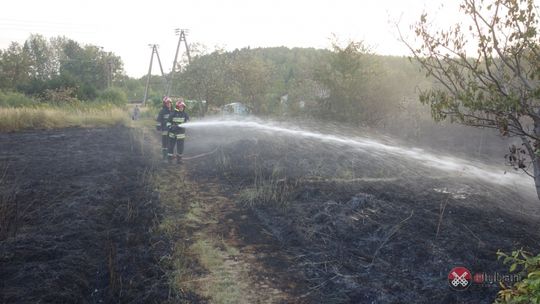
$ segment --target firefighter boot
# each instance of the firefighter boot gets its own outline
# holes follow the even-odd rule
[[[182,159],[182,155],[178,155],[177,154],[176,159],[177,164],[181,164],[183,163]]]
[[[174,158],[174,156],[170,154],[168,154],[167,161],[168,159],[168,163],[172,163],[172,162]]]

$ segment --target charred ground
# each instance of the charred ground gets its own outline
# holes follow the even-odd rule
[[[222,293],[241,287],[235,297],[243,303],[491,303],[498,289],[496,285],[482,287],[474,285],[464,293],[449,290],[446,280],[447,273],[453,266],[464,265],[475,271],[505,273],[506,267],[496,260],[495,251],[522,248],[538,252],[540,240],[537,208],[530,196],[514,186],[481,182],[460,174],[434,170],[409,159],[388,156],[377,151],[359,151],[346,146],[329,146],[320,142],[240,130],[190,130],[186,148],[187,159],[183,166],[157,164],[157,135],[147,131],[137,131],[118,127],[105,129],[71,129],[0,134],[2,220],[0,248],[0,291],[2,302],[186,302],[216,302],[208,293],[197,296],[208,286],[223,285]],[[219,256],[221,277],[216,276],[197,252],[201,248]],[[186,278],[193,282],[192,289],[184,289]],[[167,187],[156,187],[156,181]]]
[[[293,270],[303,274],[309,286],[307,290],[312,302],[339,303],[489,303],[494,301],[498,285],[473,286],[465,292],[456,292],[449,289],[446,279],[451,267],[463,265],[474,271],[508,273],[496,256],[497,250],[509,251],[520,247],[537,252],[540,239],[538,217],[533,199],[514,186],[479,182],[463,175],[430,169],[412,160],[381,155],[376,151],[358,151],[345,146],[325,147],[325,143],[247,132],[246,140],[232,137],[229,142],[222,142],[210,159],[195,161],[187,165],[191,177],[196,180],[211,178],[227,187],[227,194],[251,215],[281,246],[294,261]],[[207,149],[221,136],[193,130],[191,149]],[[248,234],[251,227],[244,226],[243,233]]]
[[[169,294],[168,282],[158,261],[161,256],[167,253],[167,240],[152,231],[160,218],[159,201],[147,184],[147,178],[152,174],[153,164],[128,128],[117,127],[104,129],[69,129],[0,134],[0,161],[4,175],[1,183],[2,203],[0,211],[2,218],[2,233],[0,241],[0,302],[5,303],[55,302],[86,303],[114,302],[157,303],[166,301]]]

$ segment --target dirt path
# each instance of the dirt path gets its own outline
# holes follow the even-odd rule
[[[250,212],[232,201],[223,185],[209,178],[199,179],[196,172],[190,172],[190,163],[182,165],[164,165],[160,170],[161,174],[156,178],[156,187],[161,195],[160,199],[165,209],[165,216],[161,228],[168,238],[176,240],[175,251],[170,261],[175,271],[172,280],[176,288],[182,292],[190,291],[200,296],[197,301],[213,303],[308,303],[307,298],[301,294],[306,291],[305,279],[291,267],[293,262],[282,250],[276,242]],[[205,161],[202,157],[196,161]]]

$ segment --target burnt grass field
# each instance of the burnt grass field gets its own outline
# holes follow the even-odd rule
[[[532,192],[518,185],[494,183],[473,178],[465,173],[447,172],[424,166],[422,162],[367,149],[361,150],[349,146],[234,128],[188,129],[185,164],[173,167],[157,162],[155,141],[137,138],[138,131],[123,127],[103,129],[68,129],[0,134],[0,303],[60,302],[65,303],[179,303],[205,302],[193,294],[173,294],[167,278],[170,270],[159,261],[170,254],[172,241],[160,233],[158,227],[164,212],[151,181],[152,175],[164,169],[174,176],[174,170],[181,170],[193,183],[219,185],[223,195],[234,201],[233,210],[226,211],[238,226],[237,234],[249,244],[268,240],[269,247],[259,246],[260,250],[278,251],[283,258],[260,258],[265,274],[253,274],[299,281],[287,302],[296,303],[492,303],[498,290],[497,284],[473,285],[465,292],[450,290],[447,281],[448,271],[455,266],[466,266],[474,272],[506,274],[508,267],[497,261],[496,252],[522,248],[534,252],[540,252],[539,205]],[[215,226],[227,229],[225,222]],[[283,287],[292,282],[279,282]],[[146,138],[158,135],[147,133]]]
[[[53,131],[34,131],[5,134],[0,134],[0,201],[0,303],[161,303],[167,300],[169,289],[164,270],[159,267],[158,258],[167,253],[167,240],[153,232],[153,228],[159,221],[159,202],[153,192],[147,186],[146,178],[151,174],[153,167],[150,159],[127,128],[118,127],[103,129],[65,129]]]
[[[423,166],[420,162],[368,150],[360,151],[344,145],[330,145],[317,141],[276,135],[270,132],[255,132],[231,128],[190,130],[191,141],[187,153],[199,153],[218,147],[210,158],[191,162],[186,165],[193,180],[212,178],[222,183],[225,190],[242,208],[246,208],[267,233],[279,242],[281,249],[294,259],[293,270],[303,274],[309,287],[306,292],[311,303],[493,303],[499,288],[497,284],[475,285],[462,292],[450,290],[447,280],[449,270],[456,266],[464,266],[475,272],[508,274],[508,267],[497,261],[496,250],[510,251],[517,248],[523,248],[537,253],[540,249],[538,204],[532,192],[525,191],[515,185],[504,185],[479,181],[464,174],[440,171]],[[252,227],[244,227],[246,235]]]

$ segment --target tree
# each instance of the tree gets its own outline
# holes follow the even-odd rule
[[[507,160],[509,164],[533,177],[540,198],[540,53],[537,8],[532,0],[464,0],[460,7],[470,22],[469,26],[456,25],[448,30],[432,32],[426,14],[422,14],[419,22],[412,27],[421,44],[417,46],[407,42],[402,35],[401,40],[408,46],[414,57],[421,65],[428,75],[437,79],[438,87],[420,93],[420,101],[431,106],[433,118],[438,121],[446,119],[469,126],[498,129],[502,135],[520,137],[522,147],[511,147]],[[467,40],[472,38],[474,53],[469,52],[471,45]]]
[[[230,60],[223,52],[215,51],[210,54],[202,56],[196,56],[191,63],[185,69],[181,74],[176,74],[178,86],[175,91],[186,97],[201,100],[206,100],[210,105],[219,106],[230,102],[238,98],[236,86],[232,77]]]
[[[384,105],[377,96],[379,92],[374,79],[378,72],[374,57],[363,43],[351,41],[345,47],[341,47],[337,41],[332,44],[333,51],[328,57],[325,64],[315,73],[315,80],[321,84],[326,90],[320,97],[322,104],[322,115],[327,118],[358,124],[373,125],[379,122],[384,116],[385,111]]]
[[[84,100],[92,99],[97,97],[97,91],[104,89],[123,77],[123,65],[121,59],[110,52],[105,52],[99,47],[91,45],[82,46],[70,39],[63,37],[50,38],[50,42],[40,35],[32,33],[22,46],[17,43],[12,43],[9,48],[0,52],[0,89],[15,90],[46,100],[46,91],[56,91],[71,92],[72,96]]]
[[[49,43],[42,35],[36,34],[31,34],[24,43],[23,50],[31,61],[30,72],[30,78],[41,81],[45,81],[50,79],[58,73],[57,68],[52,48],[51,48]]]
[[[232,53],[233,61],[231,68],[232,68],[232,74],[238,85],[240,92],[245,99],[244,102],[252,109],[255,114],[261,114],[263,109],[264,97],[268,92],[271,85],[269,86],[274,66],[267,63],[264,59],[254,55],[247,50],[237,50]]]
[[[97,97],[97,90],[102,90],[107,87],[109,78],[111,83],[121,78],[123,67],[121,59],[110,52],[105,52],[99,47],[92,45],[81,46],[76,42],[69,39],[63,42],[63,54],[60,60],[60,77],[64,79],[69,79],[74,80],[77,85],[77,97],[84,99],[92,99]]]
[[[0,89],[14,89],[19,84],[27,81],[29,76],[31,63],[26,53],[24,53],[22,47],[17,42],[12,42],[8,48],[2,52],[0,59]]]

